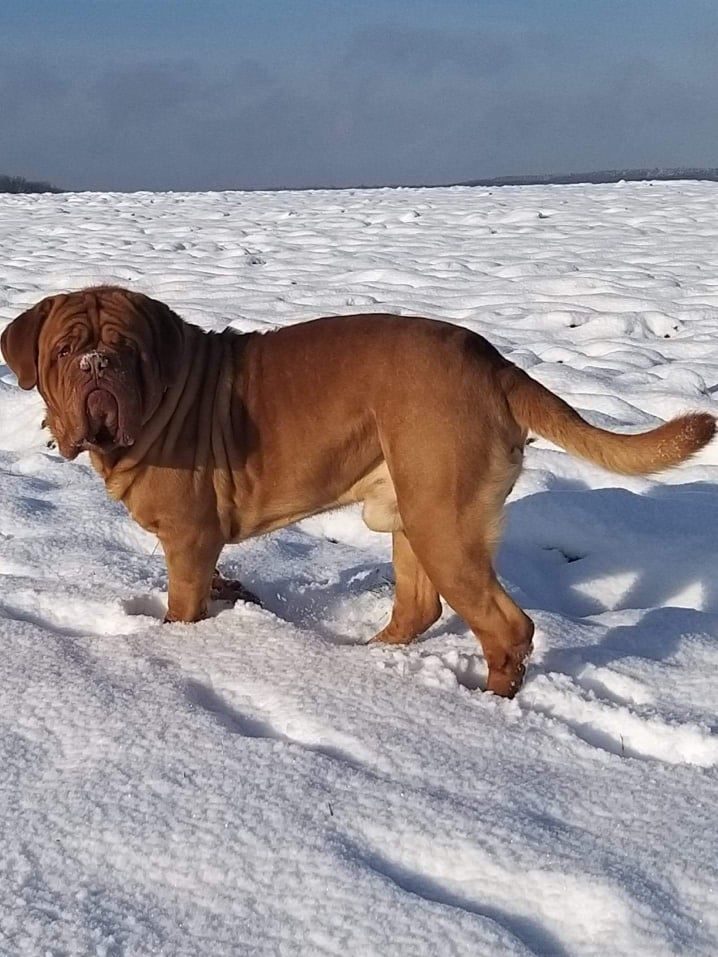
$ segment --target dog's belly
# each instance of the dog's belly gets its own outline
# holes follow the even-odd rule
[[[393,532],[402,528],[394,486],[385,461],[381,462],[349,487],[346,492],[332,496],[321,502],[314,501],[310,503],[300,499],[264,502],[262,508],[244,503],[238,507],[233,503],[225,513],[220,510],[223,527],[233,529],[225,534],[228,541],[239,541],[285,527],[312,515],[363,502],[362,516],[365,523],[371,530],[379,532]]]

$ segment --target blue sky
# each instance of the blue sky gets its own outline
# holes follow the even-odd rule
[[[70,188],[187,189],[448,182],[493,175],[660,165],[718,166],[717,80],[718,4],[701,0],[432,0],[293,0],[4,0],[0,6],[0,171],[48,179]]]

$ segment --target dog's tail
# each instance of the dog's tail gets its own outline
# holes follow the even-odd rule
[[[630,475],[649,474],[678,465],[707,444],[716,433],[716,420],[711,414],[703,412],[686,414],[645,433],[635,434],[617,434],[590,425],[572,407],[517,367],[512,367],[503,373],[505,395],[512,414],[519,425],[547,439],[570,453],[588,460],[610,471]]]

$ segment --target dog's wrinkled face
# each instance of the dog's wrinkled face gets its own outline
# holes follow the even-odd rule
[[[173,378],[181,343],[181,321],[163,304],[142,295],[113,287],[102,287],[47,298],[14,320],[5,330],[0,341],[4,355],[23,389],[37,387],[48,407],[47,423],[63,456],[72,460],[83,449],[104,455],[133,445]]]

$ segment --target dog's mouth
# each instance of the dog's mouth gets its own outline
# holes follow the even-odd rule
[[[84,444],[86,448],[107,452],[117,448],[132,445],[134,440],[121,429],[119,404],[116,398],[109,390],[102,388],[95,388],[88,393],[85,403],[87,426]]]

